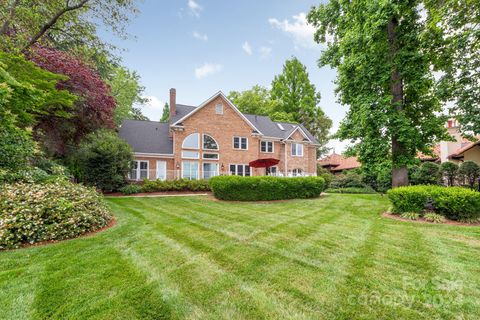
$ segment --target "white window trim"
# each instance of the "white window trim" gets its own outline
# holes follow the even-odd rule
[[[300,143],[292,143],[291,146],[291,156],[294,157],[303,157],[304,155],[304,145]],[[293,153],[294,147],[294,145],[299,145],[303,146],[301,148],[301,154],[294,155]]]
[[[215,114],[219,115],[223,115],[224,113],[224,107],[223,103],[217,103],[215,106]],[[218,109],[216,108],[221,107],[221,112],[218,112]]]
[[[197,132],[193,132],[195,133],[192,133],[185,137],[182,142],[182,149],[196,150],[200,150],[201,149],[200,146],[200,134]],[[198,142],[198,148],[185,147],[184,144],[185,144],[185,140],[192,135],[193,135],[196,134],[198,135],[198,139],[197,144]]]
[[[235,150],[240,150],[245,151],[249,149],[249,141],[248,137],[237,136],[233,136],[232,139],[232,148]],[[242,149],[241,146],[241,139],[239,142],[239,148],[235,148],[235,141],[234,143],[235,138],[244,139],[246,139],[246,149]]]
[[[253,176],[252,173],[252,168],[248,165],[250,164],[234,163],[230,163],[228,166],[228,172],[232,172],[230,170],[230,166],[234,165],[235,167],[235,174],[233,175],[237,175],[238,169],[237,171],[237,166],[243,166],[243,174],[242,176],[246,177],[245,172],[245,167],[247,166],[249,167],[249,171],[250,175],[248,176]]]
[[[193,150],[197,150],[195,149],[189,149],[191,150],[186,149],[181,151],[181,155],[182,159],[193,159],[198,160],[200,157],[200,152],[198,151],[191,151]],[[199,155],[196,157],[186,157],[182,154],[186,151],[187,152],[195,152]]]
[[[212,161],[216,161],[220,160],[220,154],[216,152],[203,152],[202,155],[202,159],[205,160]],[[215,159],[209,158],[205,158],[204,155],[207,154],[216,154],[218,157]]]
[[[274,141],[266,140],[261,140],[260,143],[260,152],[262,153],[274,153],[275,151],[275,145]],[[272,145],[272,151],[270,152],[268,150],[268,145],[266,149],[268,151],[262,151],[262,143],[264,142],[273,144]]]
[[[199,178],[200,166],[200,162],[198,161],[182,161],[181,170],[181,176],[183,180],[185,177],[184,172],[185,174],[185,171],[183,165],[184,162],[192,162],[197,164],[196,180],[200,179]]]
[[[219,145],[217,141],[214,137],[209,134],[202,134],[202,140],[201,142],[202,150],[214,151],[218,151],[220,150]],[[215,142],[217,146],[217,149],[210,149],[204,148],[204,137],[207,136],[208,136],[212,138]]]
[[[136,173],[136,175],[135,179],[131,179],[131,177],[130,176],[130,180],[136,181],[140,181],[144,180],[141,178],[141,168],[140,163],[142,162],[146,162],[147,164],[147,178],[145,179],[149,179],[149,174],[150,170],[149,165],[149,161],[147,160],[134,160],[132,161],[137,163],[137,168],[135,169]]]
[[[217,176],[220,175],[220,166],[218,162],[203,161],[202,164],[202,178],[205,179],[206,179],[205,176],[204,164],[216,164],[217,168],[216,172]]]

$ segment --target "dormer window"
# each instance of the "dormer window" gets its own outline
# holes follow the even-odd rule
[[[223,115],[223,105],[222,103],[218,103],[215,107],[215,113],[218,115]]]

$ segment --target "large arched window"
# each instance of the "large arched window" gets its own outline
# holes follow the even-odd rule
[[[208,150],[218,150],[219,148],[219,147],[215,139],[209,135],[205,134],[203,134],[203,149]]]
[[[200,137],[199,133],[195,133],[191,134],[185,138],[182,144],[182,148],[191,149],[199,149],[199,137]]]

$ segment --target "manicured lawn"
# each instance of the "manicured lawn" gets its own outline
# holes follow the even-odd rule
[[[108,200],[118,220],[116,227],[94,236],[47,246],[0,253],[0,318],[5,319],[222,319],[277,319],[282,318],[305,319],[401,319],[478,319],[480,315],[480,228],[408,223],[384,218],[378,214],[388,208],[387,198],[376,195],[329,195],[320,199],[291,201],[265,204],[215,202],[203,197],[141,198],[121,198]]]

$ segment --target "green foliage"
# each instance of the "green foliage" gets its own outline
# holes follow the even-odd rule
[[[106,225],[112,218],[99,194],[93,188],[87,188],[77,184],[59,182],[50,184],[37,184],[27,183],[7,184],[0,187],[0,249],[15,248],[23,244],[31,244],[42,241],[67,239],[75,237],[87,232],[94,231]]]
[[[447,181],[447,185],[449,186],[453,186],[458,174],[459,167],[457,164],[448,161],[443,163],[440,166],[440,172],[443,178]]]
[[[406,213],[402,213],[401,216],[402,218],[410,220],[418,220],[420,216],[420,214],[415,212],[404,212]]]
[[[291,121],[303,124],[317,139],[323,147],[328,140],[329,130],[332,125],[331,119],[327,117],[319,105],[320,101],[320,93],[317,92],[315,87],[310,81],[308,73],[305,67],[297,58],[293,57],[286,61],[283,67],[283,72],[275,77],[272,83],[271,98],[279,102],[274,108],[273,120],[280,121],[284,121],[287,114]]]
[[[437,213],[443,215],[449,219],[462,221],[467,220],[474,220],[480,218],[480,192],[478,192],[459,187],[427,186],[418,185],[414,186],[395,188],[388,191],[388,196],[393,205],[393,213],[415,212],[420,213],[426,210],[433,210]]]
[[[129,184],[125,186],[120,188],[119,191],[124,194],[127,195],[135,194],[137,193],[141,193],[142,191],[142,186],[141,186],[137,184]]]
[[[272,99],[270,91],[266,88],[262,86],[258,85],[254,85],[251,89],[240,92],[236,91],[231,91],[228,95],[228,97],[236,107],[238,107],[241,112],[249,114],[272,116],[278,105],[278,101],[273,99]],[[276,119],[278,121],[282,121],[286,119],[283,119],[280,120]],[[287,120],[292,120],[291,118],[287,118]]]
[[[430,185],[428,184],[434,185],[439,184],[440,178],[441,176],[440,167],[438,164],[431,162],[424,162],[419,168],[412,173],[412,179],[411,183],[415,185]]]
[[[174,191],[210,191],[209,181],[204,179],[196,180],[179,179],[177,180],[145,180],[142,187],[142,192],[151,192]]]
[[[429,213],[425,213],[424,216],[423,216],[426,221],[436,223],[443,223],[446,221],[445,217],[439,214],[434,213],[430,212]]]
[[[362,177],[360,174],[353,172],[348,172],[348,171],[344,174],[336,175],[334,176],[334,180],[330,183],[330,187],[333,188],[364,188],[368,186],[362,181]]]
[[[78,150],[73,154],[70,160],[70,164],[73,168],[72,172],[76,175],[77,179],[85,183],[96,187],[104,191],[112,191],[117,190],[127,183],[126,177],[131,167],[133,159],[133,154],[131,148],[126,141],[119,138],[115,132],[104,130],[100,130],[86,136],[84,140],[80,143]]]
[[[168,121],[170,116],[170,112],[168,103],[165,103],[165,104],[162,111],[162,115],[160,121],[161,122],[166,122]]]
[[[350,107],[337,133],[338,138],[351,140],[362,164],[384,163],[387,159],[391,164],[395,185],[405,184],[408,180],[406,166],[414,162],[418,151],[427,152],[437,141],[446,138],[445,117],[437,115],[443,111],[441,105],[434,93],[434,79],[431,67],[431,57],[428,53],[423,39],[429,36],[429,32],[420,19],[420,1],[344,1],[332,0],[311,9],[306,19],[316,28],[315,38],[316,42],[328,43],[319,60],[320,67],[328,65],[337,70],[337,91],[340,103]]]
[[[144,87],[140,83],[140,77],[136,72],[132,72],[122,67],[116,67],[113,71],[112,78],[106,82],[110,87],[112,96],[115,98],[116,104],[114,111],[114,120],[117,126],[121,125],[124,119],[149,120],[144,116],[142,115],[140,109],[134,105],[141,105],[146,103],[147,99],[143,98]]]
[[[28,164],[28,160],[32,157],[35,145],[30,135],[29,131],[19,128],[4,121],[0,120],[2,123],[0,126],[0,168],[16,171],[26,168]]]
[[[479,179],[480,175],[480,166],[474,162],[472,161],[466,161],[462,163],[461,164],[458,171],[459,177],[469,185],[471,189],[473,189],[476,181]]]
[[[247,201],[258,201],[307,198],[311,198],[318,197],[325,188],[325,180],[320,177],[305,177],[291,178],[281,177],[259,176],[252,177],[230,176],[218,176],[210,179],[210,185],[215,197],[222,200]]]
[[[325,181],[325,187],[327,188],[329,187],[331,182],[335,179],[335,176],[326,169],[321,166],[322,165],[317,164],[317,176],[318,176],[322,177]]]
[[[355,187],[335,188],[329,188],[324,191],[327,193],[331,193],[350,194],[375,194],[376,192],[373,188],[369,186],[364,186],[366,187]]]
[[[392,173],[391,164],[387,162],[382,162],[384,163],[366,164],[361,166],[360,170],[362,177],[362,181],[367,185],[371,187],[377,191],[383,193],[390,189],[392,185]]]

